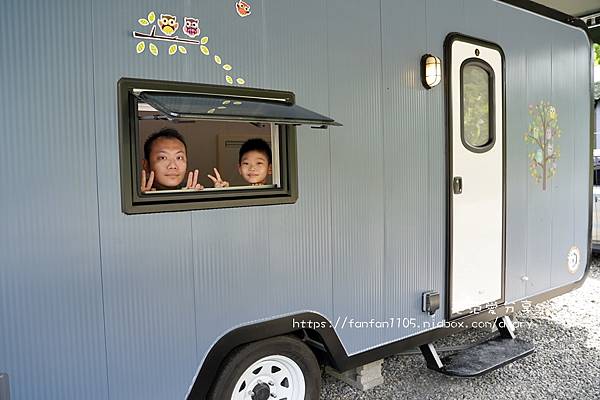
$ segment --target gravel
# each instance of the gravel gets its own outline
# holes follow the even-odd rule
[[[532,355],[477,378],[461,378],[451,377],[426,369],[422,355],[397,355],[385,359],[383,368],[384,384],[365,392],[357,390],[323,373],[321,400],[398,399],[526,399],[600,399],[600,257],[594,256],[591,272],[583,286],[574,291],[534,306],[526,312],[517,313],[516,319],[519,323],[516,336],[536,344],[536,350]],[[470,329],[435,343],[440,346],[454,346],[477,340],[490,334],[489,330]]]

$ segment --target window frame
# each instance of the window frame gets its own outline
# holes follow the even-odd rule
[[[484,60],[475,57],[471,57],[463,61],[460,67],[460,120],[461,140],[464,147],[468,150],[475,153],[484,153],[490,150],[494,147],[496,139],[496,130],[495,99],[495,73],[491,65]],[[488,84],[489,102],[488,100],[489,120],[489,131],[490,137],[486,145],[476,147],[469,144],[465,138],[464,123],[464,68],[470,65],[475,65],[481,68],[487,72],[489,76]]]
[[[140,190],[140,183],[138,159],[139,144],[138,98],[133,94],[135,90],[150,90],[239,97],[264,98],[294,103],[296,96],[291,92],[267,90],[251,88],[126,78],[121,78],[117,84],[118,94],[120,183],[122,210],[125,214],[138,214],[162,212],[168,212],[284,204],[294,204],[298,198],[298,181],[296,127],[290,124],[278,124],[267,122],[279,128],[279,154],[273,156],[274,160],[279,159],[280,187],[251,189],[247,187],[231,188],[226,190],[194,191],[160,194],[156,193],[143,195]]]

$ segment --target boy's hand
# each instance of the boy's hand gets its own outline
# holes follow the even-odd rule
[[[156,189],[152,187],[154,178],[154,173],[152,170],[150,173],[147,180],[146,179],[146,171],[142,169],[141,184],[141,192],[144,193],[150,191],[155,191]]]
[[[185,189],[190,190],[201,190],[205,188],[202,185],[198,183],[198,179],[199,171],[200,170],[196,169],[192,172],[190,171],[188,175],[187,183]]]
[[[227,181],[223,181],[217,169],[213,168],[215,175],[216,176],[213,176],[209,174],[208,177],[213,181],[215,189],[216,188],[220,188],[229,187],[229,182]]]

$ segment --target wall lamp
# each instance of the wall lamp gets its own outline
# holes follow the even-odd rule
[[[440,83],[442,78],[441,65],[441,60],[437,57],[430,54],[424,54],[421,59],[421,77],[423,86],[427,89],[431,89]]]

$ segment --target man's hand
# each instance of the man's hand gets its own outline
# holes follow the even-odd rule
[[[192,173],[191,170],[188,175],[187,183],[185,189],[190,190],[201,190],[205,188],[202,185],[198,183],[199,170],[195,169]]]
[[[215,176],[209,174],[208,177],[213,181],[215,189],[216,188],[222,188],[229,187],[229,182],[227,181],[223,181],[217,169],[213,167],[213,170],[215,174]]]
[[[141,181],[141,192],[144,193],[150,191],[155,191],[156,189],[152,187],[154,179],[154,173],[155,172],[151,171],[148,177],[148,179],[146,179],[146,172],[143,168],[142,170]]]

